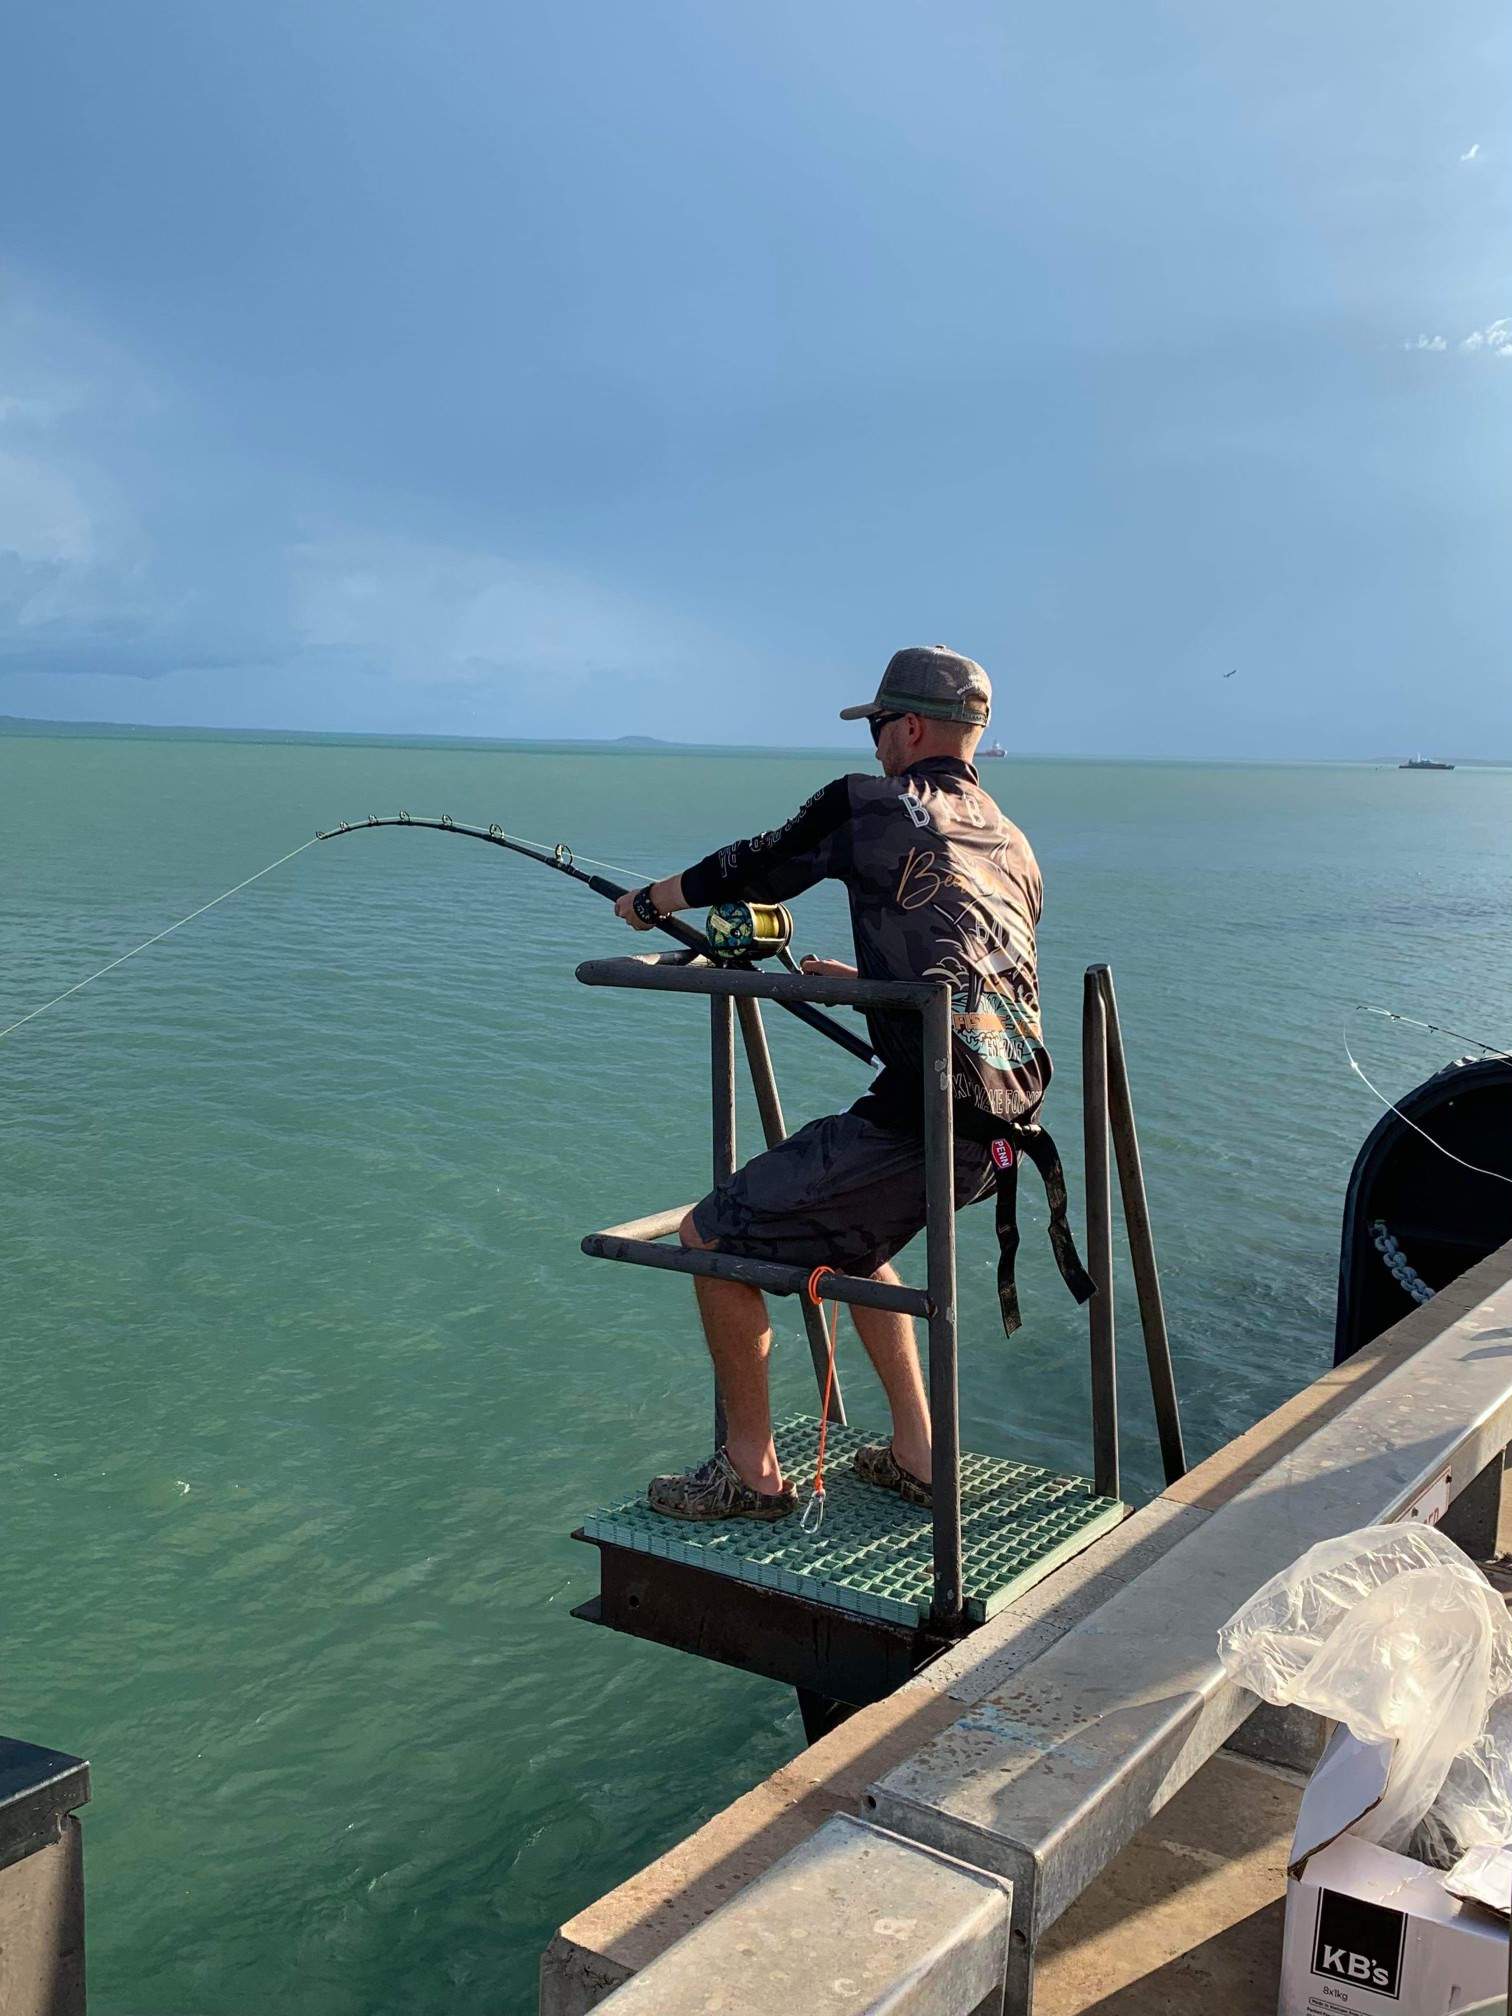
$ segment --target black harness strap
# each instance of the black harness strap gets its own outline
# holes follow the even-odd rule
[[[997,1273],[997,1289],[1005,1335],[1010,1336],[1021,1326],[1021,1316],[1015,1277],[1016,1258],[1020,1242],[1017,1214],[1018,1153],[1010,1139],[1000,1138],[992,1143],[996,1191],[995,1215],[999,1254]]]
[[[994,1123],[990,1146],[996,1185],[996,1227],[999,1245],[997,1288],[1005,1334],[1010,1336],[1022,1325],[1015,1278],[1015,1263],[1020,1241],[1017,1219],[1017,1183],[1020,1154],[1033,1162],[1044,1183],[1049,1213],[1048,1234],[1059,1272],[1076,1301],[1085,1304],[1096,1290],[1079,1257],[1069,1222],[1067,1184],[1059,1152],[1051,1135],[1036,1123]]]

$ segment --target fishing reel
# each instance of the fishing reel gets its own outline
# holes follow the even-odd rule
[[[795,922],[785,906],[732,900],[710,909],[704,928],[714,963],[723,966],[744,966],[766,958],[776,957],[790,972],[798,970],[789,950]]]

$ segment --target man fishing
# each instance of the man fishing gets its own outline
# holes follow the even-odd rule
[[[857,965],[807,958],[806,973],[886,979],[948,979],[952,989],[956,1207],[997,1192],[1004,1327],[1015,1328],[1013,1190],[1019,1152],[1029,1153],[1046,1177],[1057,1261],[1079,1299],[1092,1291],[1070,1244],[1062,1177],[1049,1139],[1033,1124],[1052,1072],[1041,1034],[1035,944],[1043,883],[1029,843],[986,793],[971,762],[991,710],[991,684],[981,665],[942,646],[904,648],[890,659],[875,698],[840,715],[867,721],[883,775],[850,774],[825,785],[782,828],[725,846],[681,873],[619,898],[616,913],[641,932],[669,914],[735,900],[788,901],[828,877],[845,883],[849,899]],[[874,1011],[866,1019],[883,1071],[849,1111],[816,1120],[742,1167],[689,1211],[679,1230],[683,1244],[898,1282],[891,1260],[925,1225],[921,1031],[914,1015]],[[796,1492],[781,1472],[772,1438],[768,1378],[771,1330],[761,1292],[736,1281],[698,1276],[694,1288],[727,1419],[727,1443],[693,1472],[651,1480],[651,1507],[681,1519],[784,1518],[796,1509]],[[895,1312],[854,1305],[851,1315],[892,1410],[892,1439],[856,1451],[858,1475],[922,1507],[932,1504],[930,1417],[912,1319]]]

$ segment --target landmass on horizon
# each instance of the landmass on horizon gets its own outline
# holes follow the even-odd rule
[[[539,751],[573,750],[615,752],[851,757],[863,752],[851,744],[754,744],[678,741],[636,733],[609,738],[476,736],[379,731],[225,727],[98,721],[65,721],[0,713],[0,736],[154,739],[307,744],[334,743]],[[1113,755],[1070,751],[1008,750],[1008,761],[1030,762],[1119,763],[1281,767],[1316,764],[1399,769],[1403,760],[1397,755],[1297,757],[1269,756]],[[1443,760],[1452,768],[1512,769],[1512,757],[1457,756]]]
[[[17,737],[199,740],[208,742],[333,743],[551,751],[567,749],[650,753],[815,754],[831,755],[853,753],[841,745],[806,744],[776,745],[674,741],[642,734],[613,737],[519,737],[337,729],[328,730],[64,720],[0,714],[0,734]]]

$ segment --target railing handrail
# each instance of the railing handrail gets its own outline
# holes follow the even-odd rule
[[[576,978],[585,984],[705,995],[806,1002],[811,1005],[897,1007],[922,1014],[930,1001],[949,988],[948,980],[900,981],[769,972],[752,967],[722,967],[696,956],[673,954],[624,955],[581,962],[576,969]]]
[[[930,1325],[929,1392],[935,1463],[935,1623],[959,1629],[962,1613],[956,1315],[952,989],[948,981],[847,978],[716,964],[698,953],[633,954],[581,962],[575,971],[582,984],[706,997],[710,1001],[715,1186],[726,1180],[736,1166],[733,1068],[736,1009],[769,1147],[783,1137],[781,1110],[759,1011],[762,999],[791,1006],[868,1008],[920,1015],[924,1057],[936,1062],[922,1074],[929,1289],[863,1294],[856,1279],[831,1280],[832,1298],[899,1309],[926,1317]],[[1111,1172],[1115,1165],[1130,1247],[1166,1482],[1182,1475],[1185,1464],[1179,1413],[1111,968],[1101,962],[1085,969],[1082,1040],[1088,1268],[1096,1289],[1089,1304],[1093,1490],[1113,1500],[1120,1495],[1112,1225]],[[662,1213],[590,1234],[582,1243],[585,1254],[692,1274],[721,1275],[781,1294],[799,1292],[799,1270],[658,1243],[674,1229]],[[828,1350],[821,1319],[806,1297],[804,1319],[821,1389]],[[724,1440],[724,1411],[716,1388],[715,1440]]]
[[[926,1211],[927,1289],[923,1291],[831,1273],[823,1287],[826,1297],[922,1315],[929,1327],[928,1392],[933,1450],[932,1524],[933,1588],[930,1623],[950,1636],[964,1628],[957,1345],[951,989],[949,980],[895,981],[825,976],[717,966],[700,956],[648,954],[584,961],[575,970],[583,984],[702,996],[710,1000],[714,1180],[717,1187],[735,1168],[734,1030],[737,1010],[768,1145],[782,1138],[781,1109],[759,1012],[759,1001],[899,1010],[920,1015],[922,1054],[939,1062],[923,1073],[923,1149]],[[587,1255],[679,1272],[736,1279],[779,1293],[796,1293],[809,1277],[802,1270],[731,1253],[663,1245],[669,1214],[663,1212],[586,1236],[581,1245]],[[829,1350],[821,1315],[805,1295],[805,1322],[821,1387]],[[722,1441],[725,1419],[716,1381],[714,1434]],[[666,1226],[658,1237],[632,1236]]]

